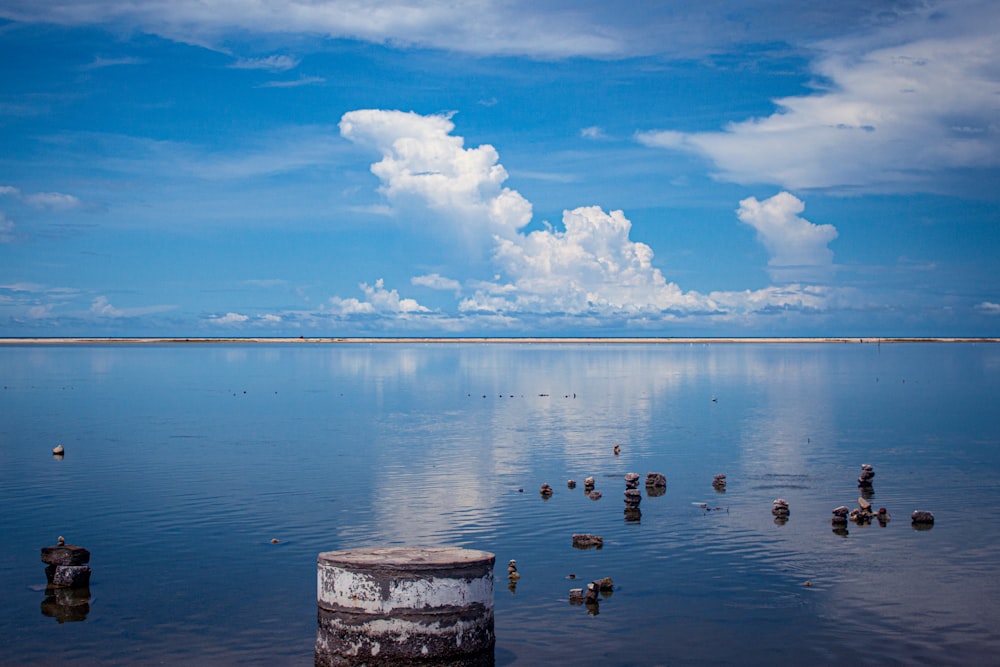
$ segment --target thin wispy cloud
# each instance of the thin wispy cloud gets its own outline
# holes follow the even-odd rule
[[[315,76],[305,76],[292,80],[280,80],[270,81],[260,84],[258,88],[291,88],[304,86],[321,84],[326,82],[326,78]]]
[[[138,29],[194,44],[222,43],[231,34],[245,31],[270,35],[300,33],[399,45],[436,48],[481,55],[524,55],[547,58],[582,56],[607,58],[662,53],[691,58],[715,52],[722,44],[773,42],[794,34],[804,40],[815,40],[847,30],[894,22],[914,11],[914,3],[902,2],[873,4],[859,0],[845,0],[835,5],[804,6],[790,0],[759,3],[751,6],[737,0],[725,0],[701,6],[696,12],[682,11],[682,3],[633,3],[626,9],[603,2],[584,0],[571,5],[516,0],[500,3],[455,3],[444,0],[430,0],[417,4],[400,0],[372,0],[363,6],[331,0],[292,3],[291,9],[287,0],[262,0],[252,3],[228,0],[205,3],[198,0],[148,0],[138,4],[129,0],[95,0],[82,4],[73,0],[51,0],[42,4],[29,0],[7,0],[0,9],[0,17],[23,22],[44,22],[65,25],[104,25]]]
[[[293,69],[299,65],[299,59],[286,55],[273,55],[269,56],[256,58],[241,58],[228,66],[234,69],[263,70],[273,72],[283,72]]]
[[[66,211],[79,208],[83,205],[81,200],[75,196],[57,192],[46,192],[24,193],[18,188],[11,186],[0,186],[0,196],[9,196],[19,200],[34,208],[56,211]]]
[[[133,57],[106,57],[96,56],[91,62],[80,67],[80,70],[87,71],[111,67],[141,65],[147,62],[145,59]]]
[[[0,210],[0,243],[12,243],[15,239],[15,226],[12,220],[7,219],[4,213]]]

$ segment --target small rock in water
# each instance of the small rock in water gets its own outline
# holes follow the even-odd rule
[[[911,522],[915,524],[934,524],[934,516],[930,511],[916,510],[911,515]]]
[[[592,500],[598,500],[602,497],[602,493],[600,491],[594,490],[588,494],[588,497]]]
[[[640,477],[638,473],[630,472],[625,475],[626,489],[637,489],[639,480]]]
[[[666,487],[666,478],[662,473],[650,472],[646,475],[645,486],[649,487],[660,488]]]
[[[52,453],[57,456],[64,455],[64,450],[65,452],[63,445],[60,444],[53,448]]]
[[[613,449],[614,453],[616,456],[620,454],[620,446],[621,445],[615,444]]]
[[[574,547],[583,549],[595,547],[602,548],[603,544],[603,538],[600,536],[592,534],[573,534],[572,541]]]
[[[546,483],[542,483],[540,490],[540,494],[544,497],[549,497],[553,495],[553,490],[551,486]]]
[[[881,507],[875,515],[881,527],[885,527],[890,519],[890,515],[885,507]]]
[[[572,489],[576,488],[576,481],[570,478],[567,482],[567,488]]]

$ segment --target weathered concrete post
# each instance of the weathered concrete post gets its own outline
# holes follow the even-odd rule
[[[496,556],[488,552],[447,547],[395,547],[325,552],[319,554],[317,577],[318,626],[314,663],[320,667],[347,665],[393,665],[431,663],[435,665],[493,665],[494,633],[493,568]]]

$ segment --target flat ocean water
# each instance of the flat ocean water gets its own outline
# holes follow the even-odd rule
[[[0,664],[312,664],[316,629],[316,558],[319,551],[388,545],[452,545],[496,553],[496,665],[830,665],[997,664],[1000,648],[1000,344],[272,344],[0,346]],[[58,622],[46,600],[40,550],[61,536],[92,551],[91,599],[84,620]],[[873,506],[887,508],[893,518],[836,534],[829,523],[833,507],[858,505],[857,477],[864,462],[875,469]],[[640,521],[626,521],[623,499],[625,473],[663,472],[668,482],[664,495],[643,494]],[[569,604],[568,591],[606,575],[616,585],[595,610]],[[573,549],[574,532],[603,535],[603,549]],[[915,508],[934,512],[934,528],[915,531],[908,517]],[[788,523],[776,524],[770,506],[780,496],[791,505]],[[522,578],[509,590],[504,565],[515,558]],[[586,498],[582,479],[593,475],[601,500]],[[724,494],[711,487],[716,473],[729,476]],[[538,494],[543,482],[556,490],[547,501]],[[57,443],[66,447],[62,461],[51,454]]]

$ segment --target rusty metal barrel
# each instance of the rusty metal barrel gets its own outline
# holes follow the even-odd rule
[[[440,665],[492,665],[495,641],[494,626],[493,577],[494,553],[450,547],[388,547],[325,552],[319,554],[317,576],[318,625],[315,655],[316,666],[429,664]]]

